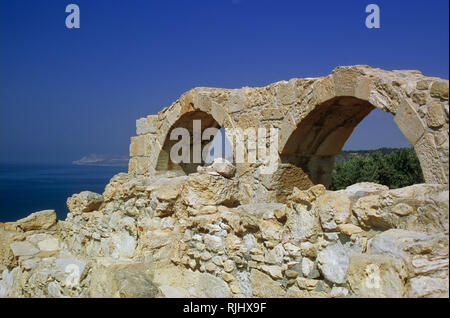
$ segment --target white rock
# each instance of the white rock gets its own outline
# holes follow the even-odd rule
[[[204,237],[204,242],[207,249],[213,252],[217,252],[223,249],[223,239],[219,237],[208,234],[207,233]]]
[[[219,174],[227,178],[230,178],[234,176],[235,171],[235,167],[227,160],[223,158],[215,158],[211,166],[212,169]]]
[[[347,288],[334,286],[331,290],[330,293],[331,296],[334,297],[344,297],[348,296],[349,292]]]
[[[337,284],[341,284],[345,283],[345,278],[346,274],[349,264],[349,254],[352,252],[361,252],[362,248],[359,246],[350,246],[350,242],[344,245],[339,241],[336,243],[328,246],[323,250],[319,253],[317,258],[319,267],[325,278],[332,282]]]
[[[308,277],[312,272],[314,268],[314,262],[308,258],[306,257],[305,256],[302,260],[301,266],[302,270],[303,276]]]
[[[436,278],[424,276],[419,276],[421,277],[417,277],[410,279],[409,297],[431,297],[435,298],[438,297],[449,298],[449,282],[448,277],[444,279],[445,278]]]
[[[30,243],[26,241],[22,241],[18,242],[14,242],[10,244],[10,247],[15,257],[16,256],[29,256],[37,254],[39,251],[37,248]]]
[[[40,250],[40,256],[42,256],[46,257],[51,256],[55,254],[59,251],[59,241],[58,239],[53,237],[54,238],[49,238],[41,241],[38,243],[38,247]]]

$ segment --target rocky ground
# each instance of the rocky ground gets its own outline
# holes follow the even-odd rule
[[[54,210],[40,211],[16,222],[0,223],[0,297],[448,297],[449,227],[449,194],[447,185],[420,184],[393,190],[381,185],[370,183],[355,184],[342,191],[328,191],[320,184],[303,191],[295,188],[283,203],[262,203],[240,204],[239,178],[233,177],[233,166],[219,163],[186,176],[168,174],[150,177],[135,177],[124,173],[113,176],[102,195],[90,192],[75,194],[66,201],[70,211],[65,221],[57,220]]]

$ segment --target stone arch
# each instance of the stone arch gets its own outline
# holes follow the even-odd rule
[[[206,146],[208,150],[214,135],[210,139],[202,140],[202,136],[206,129],[211,128],[221,129],[221,128],[218,122],[213,117],[213,116],[203,111],[197,110],[187,112],[180,116],[174,124],[170,128],[160,151],[155,167],[156,173],[168,171],[181,171],[185,174],[193,173],[197,171],[197,166],[205,163],[203,162],[194,163],[194,140],[196,137],[194,133],[194,124],[196,120],[199,125],[200,130],[200,157],[202,152]],[[190,158],[189,163],[174,163],[170,157],[170,152],[172,148],[179,140],[171,140],[170,136],[172,131],[177,128],[185,128],[189,132],[190,144]]]
[[[280,158],[283,169],[294,169],[298,171],[297,173],[305,173],[307,176],[300,178],[300,175],[290,182],[291,186],[295,185],[302,189],[308,188],[314,184],[323,184],[328,187],[331,182],[331,177],[335,155],[339,154],[346,141],[360,121],[368,115],[375,107],[366,101],[361,100],[354,97],[336,97],[312,109],[291,134],[283,148],[280,154]],[[290,175],[295,176],[295,172],[291,170]],[[290,180],[283,180],[284,183]]]
[[[228,90],[209,88],[194,88],[181,95],[179,99],[170,106],[165,108],[157,114],[147,116],[136,121],[136,130],[137,136],[131,137],[130,148],[129,173],[136,175],[153,175],[167,171],[173,171],[185,173],[191,173],[196,171],[197,164],[188,165],[184,164],[178,165],[171,162],[169,157],[170,151],[170,147],[177,141],[170,141],[170,135],[171,131],[176,128],[181,127],[187,128],[190,132],[192,138],[192,124],[195,119],[200,120],[202,133],[208,128],[228,128],[234,125],[233,121],[224,109],[221,102],[228,94]],[[202,148],[208,144],[207,140],[202,144]]]
[[[279,129],[278,152],[279,169],[271,176],[255,174],[255,167],[245,164],[237,168],[237,173],[249,198],[273,200],[278,187],[288,183],[327,183],[327,174],[332,166],[331,158],[341,147],[358,123],[374,108],[391,113],[397,126],[417,153],[426,183],[449,184],[449,161],[448,80],[423,75],[418,71],[387,71],[362,65],[335,68],[329,76],[315,78],[295,79],[274,83],[264,87],[233,89],[207,88],[196,88],[184,93],[175,103],[156,114],[137,120],[137,136],[131,138],[129,172],[138,175],[151,175],[156,173],[157,167],[163,171],[170,168],[163,155],[168,149],[166,142],[169,132],[182,121],[183,116],[201,116],[210,125],[225,128],[274,127]],[[312,171],[312,181],[308,174],[282,170],[286,164],[299,168],[303,166]],[[260,195],[254,189],[264,189]],[[299,138],[306,140],[300,143]],[[190,173],[193,168],[187,169]]]
[[[306,188],[313,184],[320,183],[330,185],[334,156],[338,154],[358,123],[376,108],[392,114],[395,123],[418,155],[426,183],[448,183],[448,142],[439,148],[435,142],[437,136],[448,135],[448,117],[439,123],[440,127],[433,127],[420,112],[425,112],[430,105],[440,105],[445,99],[445,92],[441,97],[430,91],[434,83],[446,83],[432,78],[426,78],[418,71],[396,71],[399,73],[376,70],[363,66],[357,67],[339,67],[331,75],[321,79],[313,84],[309,93],[311,97],[300,105],[301,110],[299,113],[299,104],[295,105],[287,117],[291,122],[280,138],[280,172],[275,182],[279,184],[278,191],[285,192],[292,188],[293,184],[301,188]],[[405,74],[409,77],[405,82]],[[444,108],[440,107],[441,114]],[[280,192],[277,197],[283,196]]]

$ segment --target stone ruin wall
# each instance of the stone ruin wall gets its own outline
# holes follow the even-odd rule
[[[0,297],[353,297],[448,297],[449,230],[448,173],[448,81],[422,75],[416,71],[385,71],[362,66],[338,67],[330,76],[310,79],[295,79],[261,88],[244,88],[236,90],[197,88],[183,94],[179,100],[159,113],[137,121],[137,137],[131,138],[129,173],[120,173],[112,178],[102,194],[84,191],[67,199],[69,212],[65,220],[57,220],[55,210],[39,211],[15,222],[0,223]],[[371,183],[359,183],[338,191],[327,191],[325,187],[334,158],[356,126],[375,107],[391,113],[396,123],[418,154],[427,183],[396,189]],[[181,127],[191,129],[192,119],[200,119],[203,127],[254,127],[260,124],[280,128],[279,169],[272,175],[258,175],[255,165],[220,163],[205,167],[175,165],[167,159],[171,144],[166,137],[172,128]]]
[[[184,168],[171,163],[169,158],[170,144],[168,136],[174,127],[188,127],[193,118],[202,120],[202,131],[208,127],[239,128],[245,129],[251,127],[279,128],[278,154],[279,170],[271,176],[258,176],[254,164],[238,164],[236,174],[239,178],[241,190],[246,194],[243,203],[256,202],[283,202],[294,186],[304,191],[314,184],[330,185],[334,156],[338,154],[358,123],[374,108],[391,113],[396,124],[418,155],[426,183],[448,185],[449,175],[449,125],[448,80],[422,75],[419,71],[403,70],[388,71],[358,65],[347,67],[339,67],[326,77],[300,79],[296,78],[256,88],[244,87],[240,89],[195,88],[185,93],[175,102],[158,113],[137,120],[137,136],[131,138],[129,172],[134,175],[152,175],[171,170],[177,170],[186,174],[195,171],[195,167]],[[233,145],[233,136],[227,137]]]

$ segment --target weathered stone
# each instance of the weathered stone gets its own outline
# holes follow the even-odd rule
[[[402,261],[391,256],[383,255],[351,254],[349,266],[347,273],[347,279],[351,293],[364,297],[407,297],[406,280],[408,275],[407,270]]]
[[[234,262],[231,260],[226,260],[224,263],[224,270],[229,273],[230,271],[231,273],[234,269]]]
[[[37,254],[40,251],[34,246],[26,241],[22,241],[18,242],[14,242],[10,244],[10,247],[12,251],[16,257],[21,256],[29,256]]]
[[[319,268],[325,278],[331,282],[338,284],[343,284],[345,281],[346,274],[349,264],[349,257],[350,253],[355,252],[361,252],[361,246],[353,246],[349,243],[343,244],[339,241],[336,243],[328,246],[318,254],[317,260],[319,265]]]
[[[411,95],[413,102],[419,105],[425,105],[427,100],[427,92],[420,91],[422,92],[415,92]]]
[[[315,241],[319,232],[321,232],[320,220],[316,209],[308,207],[302,204],[297,204],[288,211],[286,225],[290,231],[294,242],[310,240]]]
[[[338,230],[342,233],[346,235],[351,236],[351,235],[363,232],[363,230],[359,227],[355,225],[351,224],[342,224],[338,225]]]
[[[38,243],[38,247],[40,251],[39,256],[43,257],[47,257],[51,256],[55,254],[59,251],[60,247],[59,246],[59,240],[56,238],[50,238],[42,240]]]
[[[90,294],[91,297],[110,297],[133,298],[145,298],[157,296],[160,292],[153,282],[153,275],[144,264],[134,264],[132,265],[112,265],[107,267],[100,265],[94,268],[91,277],[92,280]]]
[[[397,215],[392,213],[384,207],[391,205],[394,199],[388,193],[384,193],[381,195],[370,195],[360,198],[353,206],[353,212],[357,217],[359,222],[366,228],[376,228],[385,230],[391,228],[395,228],[398,224],[399,220]]]
[[[261,268],[262,271],[268,274],[274,279],[280,279],[283,277],[282,272],[282,270],[280,266],[272,265],[262,265]]]
[[[15,222],[23,231],[38,230],[42,229],[44,230],[48,229],[56,224],[57,220],[56,218],[56,214],[54,210],[45,210],[37,212],[31,214],[25,218],[19,220]]]
[[[210,262],[208,262],[207,264],[206,262],[205,269],[208,272],[213,272],[215,271],[217,267],[214,263]]]
[[[436,297],[445,298],[449,298],[449,282],[448,278],[442,279],[444,278],[436,278],[424,276],[419,276],[421,277],[416,277],[411,279],[409,283],[409,297],[423,297],[438,298]]]
[[[226,282],[230,282],[234,280],[234,276],[233,275],[229,273],[225,273],[223,276],[224,281]]]
[[[294,279],[298,277],[299,273],[297,271],[291,270],[286,270],[285,272],[285,276],[288,278]]]
[[[198,287],[207,297],[218,298],[230,297],[230,290],[227,284],[223,280],[218,277],[206,273],[201,275],[198,281]]]
[[[317,201],[317,206],[318,212],[322,226],[325,231],[335,231],[338,225],[347,223],[351,215],[351,202],[345,191],[338,191],[334,192],[329,192],[319,197]]]
[[[281,238],[282,232],[282,226],[276,222],[271,221],[267,220],[262,220],[260,224],[259,225],[261,230],[261,234],[262,236],[265,240],[280,241],[282,237]]]
[[[67,199],[67,204],[69,211],[74,212],[91,212],[99,209],[99,208],[103,202],[103,198],[102,195],[89,191],[84,191],[80,193],[72,195],[71,197]]]
[[[441,104],[441,103],[437,101],[432,101],[427,107],[427,112],[426,116],[427,124],[429,127],[436,128],[440,127],[446,123],[446,117],[448,121],[448,116],[446,116],[444,109]]]
[[[406,139],[408,140],[409,144],[414,146],[420,138],[421,138],[425,131],[425,126],[417,112],[415,108],[409,103],[405,100],[399,107],[394,117],[394,121],[402,132]]]
[[[240,289],[238,284],[234,283],[233,283],[231,284],[230,285],[230,289],[233,294],[238,294],[240,293]]]
[[[280,283],[273,280],[268,275],[263,273],[256,269],[252,269],[250,275],[250,279],[252,287],[253,292],[253,296],[258,297],[268,298],[279,297],[285,297],[285,292]]]
[[[422,169],[424,176],[425,182],[433,184],[446,184],[447,177],[442,165],[432,133],[427,133],[418,141],[414,148],[419,159],[422,167],[428,167]]]
[[[224,205],[226,206],[234,204],[239,196],[237,192],[237,184],[235,180],[231,180],[220,176],[214,176],[207,174],[191,174],[188,178],[187,184],[184,188],[182,195],[183,201],[188,205],[195,207],[205,205]]]
[[[303,278],[304,277],[300,277],[298,278],[297,279],[297,284],[300,289],[302,289],[310,291],[315,290],[319,281],[319,280]]]
[[[213,252],[217,252],[223,249],[224,244],[222,238],[208,234],[206,236],[205,234],[204,241],[205,245],[208,250]]]
[[[317,263],[306,257],[305,257],[302,259],[301,268],[303,276],[309,279],[315,279],[319,277],[320,275],[318,268]]]
[[[229,178],[233,177],[235,171],[235,167],[227,160],[222,158],[215,158],[211,166],[212,170],[216,172],[224,177]]]
[[[430,95],[433,97],[439,98],[443,99],[448,100],[449,96],[449,82],[447,81],[434,81],[432,85],[430,91]]]
[[[330,294],[331,297],[344,297],[348,296],[349,292],[347,288],[342,287],[338,287],[336,286],[331,289]]]
[[[391,211],[396,214],[400,216],[406,216],[412,213],[413,212],[413,208],[407,204],[405,203],[399,203],[393,207]]]

